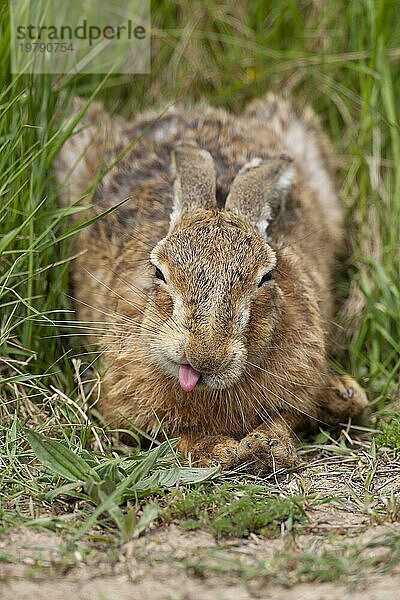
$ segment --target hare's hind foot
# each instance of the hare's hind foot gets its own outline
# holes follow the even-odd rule
[[[292,468],[297,465],[297,457],[291,439],[289,431],[285,426],[273,422],[260,426],[239,441],[225,436],[214,436],[184,435],[181,439],[180,449],[186,454],[190,454],[196,466],[207,467],[218,464],[224,469],[230,469],[240,467],[249,472],[259,474],[277,471],[283,469]]]
[[[331,380],[329,385],[321,407],[321,421],[333,425],[338,424],[339,422],[358,415],[367,407],[368,403],[366,392],[351,376],[334,376]]]

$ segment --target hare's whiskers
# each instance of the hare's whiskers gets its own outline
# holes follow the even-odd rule
[[[301,403],[302,399],[299,396],[292,391],[287,388],[283,385],[278,382],[276,382],[273,384],[278,386],[297,400],[299,400]],[[306,415],[310,418],[314,418],[315,420],[315,417],[311,417],[311,415]],[[281,399],[287,403],[287,401],[283,398]],[[270,389],[269,391],[268,389],[269,393],[273,393]],[[296,410],[300,410],[297,408],[296,406]],[[276,396],[279,397],[279,396],[280,395]]]
[[[99,284],[103,286],[117,297],[122,300],[128,304],[143,315],[146,315],[149,320],[155,325],[158,325],[157,321],[151,319],[141,307],[124,297],[108,285],[100,280],[93,274],[87,271],[89,275],[93,277]],[[175,320],[171,316],[163,314],[169,318],[165,320],[163,324],[168,326],[172,331],[179,331],[179,327]],[[149,296],[142,290],[138,288],[135,290],[133,285],[125,281],[124,283],[134,291],[138,292],[142,294],[147,301]],[[154,310],[147,306],[147,311],[151,313],[157,317],[158,315]],[[172,325],[169,321],[172,321],[175,326],[175,329]],[[121,281],[123,281],[121,277]]]
[[[112,366],[113,372],[114,373],[115,373],[121,370],[134,363],[139,361],[139,357],[136,356],[136,357],[131,360],[127,361],[124,361],[119,367],[115,367],[115,365]],[[150,351],[146,351],[146,357],[148,358],[152,358],[152,357],[156,359],[158,358],[158,355]],[[124,351],[119,352],[122,354],[123,352]],[[118,352],[115,353],[118,354]]]
[[[153,331],[152,329],[146,328],[141,321],[135,321],[130,317],[114,311],[111,313],[107,312],[76,298],[71,298],[76,302],[101,313],[109,317],[115,317],[122,320],[130,325],[135,325],[140,328],[146,330]],[[158,332],[158,330],[153,330]]]
[[[267,426],[270,431],[273,431],[272,423],[276,417],[280,418],[283,423],[291,432],[294,438],[300,439],[296,433],[290,425],[289,425],[281,414],[281,413],[277,412],[272,415],[268,413],[266,409],[259,400],[253,392],[252,397],[262,409],[261,413],[254,405],[248,397],[248,399],[252,407],[263,420],[263,424]],[[267,418],[267,420],[264,419]]]
[[[114,290],[104,282],[99,279],[92,273],[86,270],[89,275],[98,283],[104,287],[114,295],[128,304],[133,308],[142,314],[145,315],[145,311],[137,305],[136,305],[132,302]],[[154,324],[158,324],[156,322],[151,319],[150,319]]]
[[[284,398],[276,393],[255,381],[254,382],[257,386],[264,390],[269,394],[271,394],[282,402],[282,403],[287,405],[296,412],[304,415],[312,420],[317,421],[315,422],[325,425],[329,424],[313,415],[311,415],[302,409],[294,405],[289,402]],[[292,393],[292,394],[296,399],[301,400],[299,397]],[[284,386],[280,386],[286,391],[290,393]]]
[[[100,334],[102,340],[107,337],[111,337],[115,335],[116,337],[121,336],[126,339],[130,338],[132,334],[137,335],[141,335],[143,331],[147,331],[158,334],[159,330],[145,325],[142,323],[131,320],[129,324],[130,328],[127,332],[127,329],[95,328],[85,328],[80,326],[75,328],[70,325],[65,327],[69,329],[72,328],[77,330],[81,330],[88,331],[87,335]]]
[[[320,386],[316,385],[309,384],[297,382],[298,381],[291,381],[286,378],[264,368],[249,361],[246,361],[246,365],[247,364],[268,374],[272,376],[285,381],[288,383],[301,387],[311,388],[315,388],[320,389]]]
[[[243,427],[244,432],[246,428],[245,422],[245,418],[242,405],[240,398],[240,396],[236,393],[234,394],[235,400],[236,400],[239,407],[242,419]]]
[[[305,235],[298,238],[296,238],[289,243],[282,245],[278,245],[282,238],[279,238],[278,243],[274,244],[278,250],[282,250],[295,245],[319,233],[325,233],[326,231],[326,227],[324,226],[322,227],[314,228],[314,229],[310,231]]]
[[[251,394],[255,401],[256,401],[260,408],[257,408],[252,402],[251,398],[249,398],[248,392],[243,389],[241,385],[239,385],[239,391],[242,391],[243,393],[246,397],[246,402],[247,400],[250,404],[252,408],[261,419],[262,419],[263,423],[267,424],[268,420],[272,422],[272,418],[271,416],[266,409],[259,401],[254,394],[254,393]]]
[[[136,286],[131,282],[129,282],[122,278],[120,275],[113,271],[110,271],[134,292],[142,295],[146,301],[150,295],[143,290]],[[181,330],[179,324],[175,321],[173,317],[164,311],[160,311],[167,319],[172,321],[176,327],[178,331]],[[158,316],[158,313],[149,307],[146,308],[151,311],[153,315]],[[137,309],[143,314],[145,313],[138,308]]]

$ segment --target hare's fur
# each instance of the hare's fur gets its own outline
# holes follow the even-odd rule
[[[219,461],[227,468],[243,462],[256,471],[295,465],[293,443],[298,434],[357,415],[367,403],[364,392],[352,378],[334,376],[327,363],[330,324],[333,317],[332,272],[335,254],[342,245],[342,214],[334,186],[331,147],[310,107],[297,117],[289,102],[270,95],[251,104],[240,117],[211,107],[175,108],[139,116],[131,124],[109,118],[98,104],[91,107],[74,135],[65,143],[57,162],[57,176],[64,204],[84,196],[100,168],[106,170],[93,195],[94,210],[100,212],[129,197],[119,209],[82,231],[78,241],[79,258],[73,262],[73,283],[78,321],[89,322],[93,333],[91,341],[101,347],[104,372],[99,409],[113,426],[128,427],[132,424],[153,435],[162,427],[168,435],[181,437],[181,449],[201,465]],[[186,362],[203,375],[193,391],[185,393],[178,384],[178,366]],[[273,269],[273,279],[258,287],[261,278]],[[160,269],[167,282],[155,279],[155,267]]]

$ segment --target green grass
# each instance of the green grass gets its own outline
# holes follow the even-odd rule
[[[0,48],[0,526],[3,531],[21,524],[67,530],[74,537],[85,534],[88,524],[98,523],[114,540],[139,534],[147,520],[177,519],[187,527],[208,527],[217,535],[259,533],[272,534],[278,522],[301,520],[303,505],[288,494],[281,497],[267,486],[265,497],[250,487],[244,495],[227,495],[223,476],[209,484],[182,484],[183,491],[168,496],[168,486],[155,478],[142,496],[133,486],[128,495],[120,488],[137,468],[136,484],[157,473],[180,468],[174,451],[151,462],[148,453],[120,445],[114,432],[104,428],[98,415],[85,416],[80,374],[93,357],[82,354],[79,338],[55,323],[70,317],[68,265],[74,254],[69,219],[72,209],[59,209],[52,169],[53,160],[66,136],[62,126],[74,95],[102,98],[109,110],[131,118],[136,112],[171,101],[190,102],[205,98],[212,104],[240,110],[246,102],[270,89],[290,88],[296,99],[312,102],[333,139],[338,157],[338,182],[348,217],[349,242],[336,277],[341,302],[338,317],[339,328],[333,358],[340,370],[352,373],[368,388],[375,426],[382,430],[376,444],[398,450],[398,412],[400,357],[399,325],[400,307],[399,264],[400,182],[400,142],[398,105],[400,73],[400,16],[397,3],[390,0],[340,0],[316,4],[310,1],[232,2],[216,3],[196,0],[190,4],[162,2],[153,7],[153,63],[151,75],[127,76],[12,76],[9,71],[7,13],[3,5]],[[63,447],[81,458],[91,468],[92,487],[70,479],[56,461],[47,460],[31,436],[28,442],[26,429],[63,441]],[[335,439],[325,437],[322,445],[327,456],[339,448]],[[67,485],[60,497],[49,491]],[[94,370],[91,394],[96,395],[97,383]],[[326,557],[321,558],[329,573],[333,567]],[[259,505],[268,506],[269,521]],[[54,516],[43,516],[51,505]],[[343,455],[351,451],[344,442]],[[306,557],[301,568],[308,569]]]
[[[289,588],[299,583],[339,583],[346,580],[352,585],[359,583],[372,571],[375,575],[384,573],[400,559],[400,536],[384,536],[371,542],[339,544],[335,549],[310,551],[296,548],[291,542],[267,559],[245,554],[239,550],[228,554],[225,548],[200,549],[191,553],[179,566],[189,574],[205,579],[212,574],[233,579],[238,578],[248,585],[256,597],[265,592],[265,586],[269,581]]]
[[[400,419],[398,414],[392,417],[388,422],[383,422],[381,427],[382,429],[382,433],[378,435],[376,441],[379,446],[385,446],[393,449],[398,452],[400,449]]]
[[[251,533],[272,537],[282,531],[282,527],[290,531],[295,522],[302,523],[307,522],[305,507],[306,501],[304,497],[290,496],[285,497],[276,492],[272,493],[266,486],[250,484],[242,484],[237,482],[233,484],[222,484],[215,488],[209,486],[191,491],[181,491],[170,496],[168,500],[169,504],[161,516],[164,521],[176,520],[182,529],[188,531],[203,528],[211,530],[217,538],[229,536],[234,537],[247,537]],[[312,502],[308,501],[308,506],[312,506]]]

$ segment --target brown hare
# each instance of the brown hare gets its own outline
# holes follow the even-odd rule
[[[102,212],[128,197],[127,202],[80,233],[78,244],[79,256],[72,265],[77,318],[93,331],[91,341],[99,346],[104,373],[99,408],[108,423],[126,428],[133,424],[153,436],[160,431],[180,439],[180,448],[197,466],[218,463],[227,469],[242,465],[256,473],[295,466],[297,460],[293,445],[300,435],[358,414],[367,404],[365,392],[351,377],[334,375],[327,361],[333,305],[331,276],[335,253],[342,244],[342,215],[332,175],[332,150],[310,107],[298,117],[288,101],[270,95],[251,104],[241,116],[203,105],[141,115],[129,123],[108,117],[99,104],[92,105],[57,159],[56,170],[62,203],[75,202],[86,193],[100,169],[106,169],[91,198],[95,211]],[[83,106],[77,99],[76,110]]]

